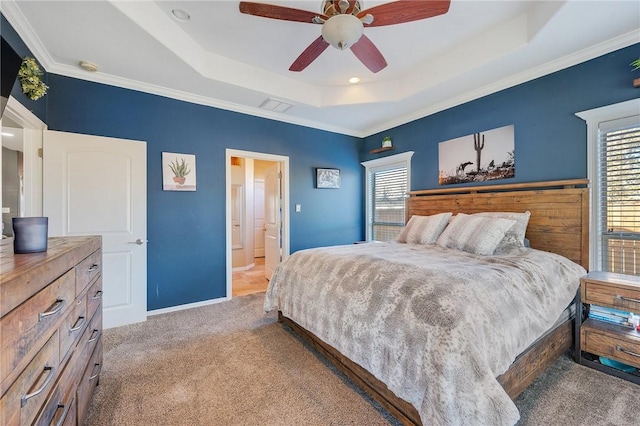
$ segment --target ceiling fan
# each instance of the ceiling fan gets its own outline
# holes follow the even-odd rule
[[[268,4],[241,1],[239,7],[241,13],[281,20],[318,24],[322,25],[322,35],[310,44],[291,65],[289,70],[298,72],[303,70],[308,66],[330,45],[342,50],[349,48],[364,65],[375,74],[387,66],[387,62],[379,50],[363,32],[364,27],[371,27],[391,25],[425,19],[447,13],[451,0],[404,0],[394,1],[362,10],[361,1],[345,0],[322,0],[322,14],[309,11]]]

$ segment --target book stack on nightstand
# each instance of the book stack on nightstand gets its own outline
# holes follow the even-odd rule
[[[582,278],[578,303],[579,312],[587,312],[586,319],[576,314],[575,345],[574,355],[576,362],[636,383],[640,385],[640,332],[636,326],[636,315],[640,313],[640,277],[604,272],[591,272]],[[593,312],[590,311],[593,304]]]

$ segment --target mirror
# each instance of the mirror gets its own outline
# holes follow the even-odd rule
[[[23,130],[20,126],[5,115],[2,119],[2,151],[1,155],[2,163],[2,199],[2,238],[13,236],[12,225],[12,218],[24,216],[25,206],[24,175],[24,165]]]

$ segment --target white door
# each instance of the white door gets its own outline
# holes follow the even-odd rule
[[[273,273],[276,267],[281,261],[281,183],[280,163],[275,163],[266,170],[265,175],[264,197],[265,203],[264,220],[265,218],[265,277],[270,280]]]
[[[146,142],[50,131],[45,131],[43,142],[43,214],[49,217],[49,236],[102,235],[103,249],[103,319],[104,329],[146,320],[147,303],[146,194]]]
[[[265,204],[264,199],[265,183],[263,179],[255,179],[254,182],[254,257],[256,258],[265,256],[265,250],[264,246],[265,242],[265,225],[264,210]]]

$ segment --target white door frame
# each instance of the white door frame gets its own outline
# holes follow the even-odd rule
[[[289,191],[289,157],[285,156],[232,149],[227,148],[225,158],[226,188],[226,219],[225,223],[226,233],[226,300],[231,300],[232,296],[232,253],[231,230],[231,187],[232,183],[231,176],[231,157],[250,158],[250,159],[277,162],[281,163],[282,181],[282,190],[281,194],[282,200],[282,260],[286,259],[290,253],[290,238]]]
[[[43,198],[42,163],[42,158],[39,154],[39,150],[43,147],[43,130],[47,130],[47,125],[43,122],[27,108],[10,95],[3,115],[9,118],[23,128],[23,156],[24,178],[25,208],[23,216],[42,216],[43,212],[42,202]],[[0,178],[0,201],[1,197],[1,176]]]

